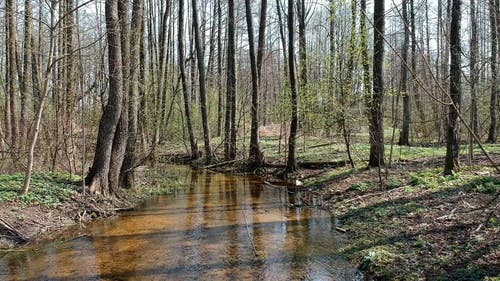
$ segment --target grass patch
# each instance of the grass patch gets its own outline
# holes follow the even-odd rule
[[[76,186],[71,183],[82,179],[78,176],[73,176],[70,181],[70,173],[63,173],[59,172],[55,173],[49,172],[37,172],[32,176],[29,194],[22,195],[20,194],[24,181],[24,174],[20,173],[9,175],[0,175],[0,201],[20,201],[26,204],[37,204],[53,206],[58,206],[76,193]]]

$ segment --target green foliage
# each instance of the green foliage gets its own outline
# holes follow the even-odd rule
[[[59,205],[76,193],[76,188],[69,179],[70,179],[70,175],[66,173],[62,173],[38,172],[33,175],[31,180],[30,191],[24,195],[20,195],[21,190],[24,182],[24,174],[0,175],[0,201],[20,201],[27,204],[37,204],[55,206]],[[73,177],[74,182],[75,181],[81,180],[80,177]]]
[[[473,187],[473,190],[477,192],[489,194],[494,194],[500,191],[500,179],[493,177],[484,177],[478,179],[472,183]]]
[[[359,182],[354,184],[349,188],[352,190],[362,191],[366,191],[375,185],[374,184],[373,182]]]
[[[391,252],[389,247],[385,246],[379,246],[364,251],[363,261],[360,267],[361,269],[370,271],[377,267],[383,267],[390,264],[395,260],[396,256],[395,254]]]

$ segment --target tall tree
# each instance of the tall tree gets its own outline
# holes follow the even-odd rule
[[[17,61],[18,63],[17,54],[17,43],[16,14],[16,0],[6,0],[5,4],[6,36],[6,61],[7,65],[6,74],[6,90],[7,94],[6,103],[6,119],[7,135],[10,136],[10,146],[15,150],[18,145],[19,129],[17,118],[17,98],[19,91],[17,75],[18,68]]]
[[[459,158],[460,126],[459,112],[461,104],[461,97],[462,93],[461,84],[461,42],[460,38],[461,4],[461,0],[453,0],[451,11],[450,40],[450,53],[451,57],[450,62],[450,84],[449,91],[450,103],[447,124],[446,146],[447,148],[444,169],[444,175],[450,175],[455,171],[459,169]]]
[[[184,37],[184,0],[179,0],[178,3],[179,3],[178,28],[178,43],[179,69],[182,86],[186,123],[190,145],[191,159],[198,159],[199,155],[197,144],[194,135],[192,121],[191,106],[186,75],[185,64]]]
[[[117,125],[121,114],[123,95],[123,83],[122,64],[121,43],[120,26],[118,12],[118,0],[108,0],[105,4],[105,12],[106,30],[108,49],[109,92],[108,100],[99,123],[99,127],[93,163],[86,177],[85,181],[88,186],[91,193],[110,195],[109,180],[110,162],[114,137]]]
[[[472,130],[469,134],[469,152],[470,160],[472,161],[474,156],[473,153],[474,135],[479,136],[478,128],[478,117],[477,96],[477,92],[476,88],[478,77],[477,59],[478,47],[478,32],[477,23],[476,4],[475,0],[470,0],[470,16],[471,26],[470,49],[469,53],[470,55],[470,88],[471,100],[470,121],[470,125]]]
[[[200,106],[202,120],[204,141],[205,149],[205,158],[207,163],[211,161],[212,155],[210,140],[210,133],[208,116],[207,103],[206,99],[207,95],[206,90],[205,63],[199,25],[197,3],[196,5],[196,0],[192,0],[193,22],[194,35],[197,60],[199,76],[199,84]]]
[[[370,136],[370,148],[369,167],[379,167],[384,165],[384,142],[383,119],[384,109],[383,105],[384,99],[384,79],[383,75],[384,53],[384,47],[385,9],[385,4],[384,0],[374,0],[374,43],[373,66],[373,93],[369,102],[369,115],[370,122],[369,126]]]
[[[227,78],[226,87],[226,103],[224,137],[225,137],[224,148],[225,158],[229,160],[235,158],[236,154],[236,146],[235,139],[233,139],[233,131],[235,133],[235,127],[236,87],[236,44],[235,31],[236,27],[235,20],[235,9],[233,0],[228,0],[227,37],[227,71],[226,80]]]
[[[143,41],[144,27],[144,0],[133,0],[130,34],[130,55],[129,60],[130,64],[129,73],[130,80],[128,92],[128,136],[125,157],[122,166],[121,171],[123,175],[122,182],[123,187],[128,188],[132,187],[134,183],[134,170],[136,154],[136,148],[138,129],[138,104],[140,83],[139,76],[141,71],[140,62],[141,58],[140,53],[140,42]]]
[[[403,45],[401,51],[402,62],[401,67],[401,79],[400,90],[403,94],[403,117],[401,133],[399,141],[399,145],[409,145],[410,121],[411,115],[410,101],[410,97],[407,85],[408,79],[408,54],[410,31],[410,24],[408,20],[408,0],[403,0],[402,5],[403,26],[404,30],[404,40]]]
[[[291,94],[291,118],[289,139],[288,146],[288,153],[286,167],[286,172],[291,173],[295,172],[297,168],[296,149],[296,138],[298,127],[298,98],[294,57],[295,59],[294,36],[294,28],[295,24],[294,19],[294,0],[288,0],[288,20],[287,24],[288,28],[288,63],[290,84]]]
[[[258,130],[259,128],[259,83],[257,62],[255,54],[253,23],[253,20],[250,0],[245,0],[246,16],[249,45],[249,52],[251,69],[252,85],[252,93],[251,97],[252,101],[251,114],[251,131],[249,155],[249,167],[253,170],[261,166],[262,165],[263,157],[262,152],[260,151]]]
[[[489,0],[489,11],[491,38],[490,45],[491,43],[490,52],[491,82],[490,109],[490,126],[489,128],[487,142],[493,143],[496,142],[497,136],[497,118],[498,96],[499,92],[498,87],[499,84],[498,79],[497,59],[498,45],[499,47],[498,40],[499,42],[497,26],[499,24],[497,21],[497,15],[499,8],[499,0]]]

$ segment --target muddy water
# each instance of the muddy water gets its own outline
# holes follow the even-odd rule
[[[317,209],[295,207],[298,202],[295,194],[283,188],[270,187],[254,178],[230,176],[207,172],[200,172],[177,167],[180,177],[184,177],[191,183],[188,189],[147,201],[134,211],[123,213],[119,218],[91,223],[83,230],[74,230],[67,234],[66,241],[36,245],[35,249],[13,253],[0,258],[0,280],[307,280],[362,280],[361,275],[340,257],[334,253],[343,241],[335,230],[335,221],[328,213]]]

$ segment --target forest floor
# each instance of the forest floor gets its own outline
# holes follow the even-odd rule
[[[474,162],[467,164],[467,150],[462,150],[462,171],[451,176],[443,176],[445,148],[429,146],[394,147],[390,169],[366,169],[367,162],[358,155],[368,155],[368,144],[352,145],[356,168],[352,168],[346,160],[346,155],[342,143],[312,138],[300,143],[298,151],[299,169],[294,177],[304,183],[302,188],[307,190],[302,201],[307,204],[328,209],[338,218],[340,231],[344,231],[351,242],[339,251],[367,274],[378,280],[500,280],[500,178],[493,166],[476,146]],[[266,158],[266,167],[253,172],[271,181],[282,175],[286,153],[278,151],[278,139],[265,136],[261,141]],[[230,162],[220,161],[207,166],[198,161],[193,164],[221,172],[245,173],[245,155],[240,155],[240,160]],[[486,145],[487,151],[496,163],[500,163],[500,145]],[[178,161],[183,159],[178,152],[165,155],[165,160]],[[387,145],[386,150],[388,155],[391,148]]]

